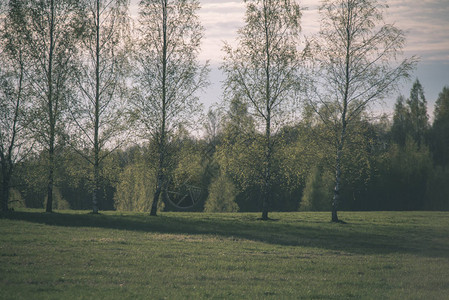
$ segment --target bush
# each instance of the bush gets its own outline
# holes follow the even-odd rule
[[[239,208],[235,200],[237,194],[237,190],[231,180],[225,175],[221,175],[214,180],[211,184],[209,188],[209,195],[206,201],[204,211],[207,212],[238,212]]]
[[[429,178],[427,184],[426,197],[427,201],[426,205],[426,209],[433,210],[449,210],[449,168],[444,168],[437,165]]]
[[[332,197],[332,192],[333,182],[332,177],[329,173],[325,172],[319,167],[315,167],[310,173],[306,181],[306,185],[304,191],[303,196],[300,203],[300,211],[329,211]]]
[[[63,197],[61,194],[60,190],[58,187],[54,186],[53,189],[53,195],[52,208],[54,209],[63,210],[67,210],[71,209],[69,202],[65,199]],[[47,202],[48,197],[46,195],[45,198],[43,202],[44,204],[43,208],[46,208]]]
[[[141,161],[136,163],[126,166],[119,176],[119,181],[116,187],[116,192],[114,196],[114,205],[117,210],[143,212],[150,212],[156,183],[155,171],[143,161]],[[163,201],[159,201],[158,206],[158,210],[163,210]]]
[[[21,193],[17,190],[13,188],[10,189],[9,200],[9,208],[14,209],[21,208],[25,208],[26,206],[24,199],[22,197]]]

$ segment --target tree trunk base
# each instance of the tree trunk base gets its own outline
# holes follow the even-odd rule
[[[331,223],[343,224],[347,224],[348,223],[342,220],[336,219],[338,220],[331,220]]]
[[[259,219],[264,220],[268,220],[269,219],[268,215],[268,211],[263,211],[262,214],[261,218]]]
[[[337,222],[335,223],[339,222],[338,215],[337,216],[337,211],[335,203],[334,202],[333,204],[332,213],[332,217],[331,222]],[[333,201],[335,202],[335,200]],[[335,199],[335,196],[334,197]]]
[[[261,218],[263,217],[259,218],[256,220],[263,221],[279,221],[279,219],[275,219],[267,217],[268,218]]]

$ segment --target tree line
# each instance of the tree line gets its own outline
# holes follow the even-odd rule
[[[226,78],[223,84],[223,102],[203,114],[198,95],[208,83],[209,64],[200,64],[198,57],[204,30],[198,18],[199,2],[195,0],[140,0],[138,20],[131,20],[126,0],[53,1],[8,0],[1,7],[0,41],[2,208],[5,212],[10,206],[45,207],[48,213],[55,208],[90,209],[94,212],[110,209],[146,211],[155,216],[159,210],[232,211],[262,211],[262,219],[268,219],[268,211],[317,210],[332,210],[332,221],[338,222],[337,209],[373,210],[390,209],[447,209],[448,93],[445,87],[437,100],[433,125],[429,125],[426,102],[422,86],[416,81],[408,98],[398,97],[393,119],[370,117],[369,106],[393,93],[402,80],[409,77],[417,62],[416,57],[399,59],[406,38],[400,29],[382,20],[388,6],[383,2],[371,0],[346,0],[324,1],[320,7],[321,29],[316,36],[307,39],[301,35],[302,9],[294,0],[246,0],[245,25],[239,30],[236,46],[225,43],[221,69]]]

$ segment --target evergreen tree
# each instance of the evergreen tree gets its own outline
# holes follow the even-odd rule
[[[445,166],[449,166],[449,86],[445,86],[439,95],[435,105],[434,120],[431,131],[431,137],[432,141],[431,145],[433,154],[434,162],[438,165]]]
[[[427,144],[427,137],[429,129],[427,110],[427,103],[424,94],[423,88],[418,79],[416,79],[410,92],[410,98],[406,100],[402,95],[398,97],[395,107],[391,132],[392,140],[400,146],[404,147],[407,137],[410,137],[419,147],[424,144]]]
[[[410,92],[410,98],[406,101],[409,110],[408,115],[408,123],[410,130],[410,134],[416,143],[420,146],[426,142],[426,138],[429,127],[428,125],[427,102],[424,95],[424,91],[422,85],[417,78],[414,83]]]
[[[392,141],[396,143],[401,146],[405,145],[406,138],[409,128],[408,120],[409,110],[405,103],[406,101],[405,97],[401,94],[396,101],[393,119],[393,124],[391,130],[391,135]]]

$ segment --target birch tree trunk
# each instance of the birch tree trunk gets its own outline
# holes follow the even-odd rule
[[[1,204],[0,202],[1,207],[1,211],[6,212],[8,211],[9,192],[10,186],[10,172],[7,166],[3,161],[3,156],[2,159],[2,166],[1,164],[2,170],[2,185]]]
[[[335,168],[335,182],[334,193],[332,201],[332,222],[340,222],[337,212],[340,201],[341,178],[342,172],[341,167],[342,161],[341,163],[343,152],[343,148],[345,140],[346,130],[346,125],[344,125],[342,129],[340,139],[338,143],[336,155]]]
[[[271,133],[271,121],[270,116],[268,113],[266,124],[266,129],[265,138],[266,142],[265,147],[265,159],[264,182],[263,194],[262,215],[262,220],[267,220],[269,219],[268,215],[270,206],[272,192],[271,194],[271,190],[272,185],[271,178],[271,174],[272,156]]]
[[[166,89],[167,77],[167,4],[168,6],[167,0],[164,0],[162,7],[162,16],[163,14],[162,23],[162,59],[161,63],[162,67],[162,78],[161,85],[162,89],[161,102],[162,116],[161,121],[160,138],[158,142],[158,152],[159,160],[157,174],[157,180],[150,216],[157,216],[157,209],[160,196],[162,189],[165,185],[164,182],[165,178],[164,174],[165,158],[165,152],[166,136],[165,132],[166,120],[166,97],[167,93]]]
[[[47,197],[46,212],[50,213],[52,212],[53,198],[54,175],[55,163],[55,141],[56,123],[54,102],[53,93],[53,62],[54,40],[54,21],[55,11],[54,0],[51,0],[50,5],[50,13],[49,36],[50,41],[48,57],[48,67],[47,71],[48,81],[48,93],[47,97],[48,105],[49,136],[48,160],[49,164],[47,190]]]
[[[95,32],[95,95],[94,118],[94,160],[94,187],[92,197],[93,213],[96,214],[98,213],[98,203],[99,181],[99,130],[100,108],[100,0],[96,0],[96,9]]]

